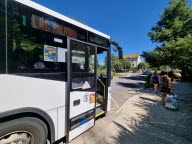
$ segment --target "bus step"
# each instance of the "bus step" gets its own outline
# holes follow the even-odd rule
[[[96,110],[96,118],[100,116],[105,114],[105,110],[104,112],[100,107],[97,107]]]
[[[100,107],[102,105],[100,103],[96,103],[96,107]]]

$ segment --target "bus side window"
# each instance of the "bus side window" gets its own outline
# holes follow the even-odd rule
[[[36,62],[34,65],[34,69],[45,69],[45,64],[43,62],[39,61],[40,62]]]

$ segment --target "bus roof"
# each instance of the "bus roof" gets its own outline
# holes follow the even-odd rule
[[[30,0],[14,0],[16,1],[23,4],[38,10],[51,15],[57,18],[65,21],[69,23],[84,29],[91,32],[96,33],[96,34],[104,37],[108,39],[110,39],[110,36],[107,35],[101,32],[90,27],[79,22],[72,19],[61,14],[59,14],[59,13],[45,7]]]

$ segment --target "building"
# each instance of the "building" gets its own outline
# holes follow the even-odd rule
[[[141,64],[141,56],[138,54],[127,54],[122,57],[125,58],[129,60],[132,66],[133,67],[137,67],[140,62]]]

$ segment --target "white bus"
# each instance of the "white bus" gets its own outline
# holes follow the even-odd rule
[[[107,35],[76,21],[62,15],[38,4],[29,0],[0,0],[0,144],[37,144],[69,142],[76,137],[95,125],[96,118],[107,113],[110,109],[110,104],[111,52],[111,45],[115,45],[118,49],[122,57],[122,48]],[[107,58],[107,68],[105,76],[99,77],[97,72],[98,62],[98,56],[103,53]]]

